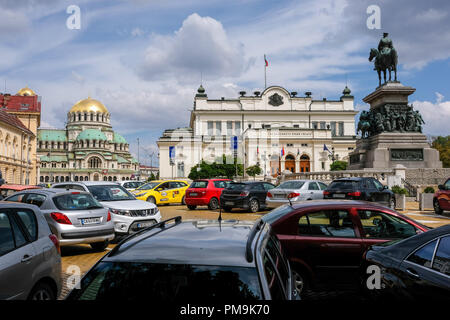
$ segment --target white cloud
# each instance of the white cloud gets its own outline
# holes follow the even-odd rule
[[[29,27],[29,19],[24,12],[8,10],[8,9],[0,9],[0,35],[4,36],[13,35],[17,33],[26,31]]]
[[[434,135],[450,135],[450,131],[448,122],[450,118],[450,101],[445,101],[443,95],[437,92],[436,93],[436,102],[426,101],[416,101],[412,102],[414,108],[420,111],[425,123],[423,127],[423,132],[427,134]]]
[[[144,35],[145,32],[141,29],[138,27],[134,28],[131,32],[131,35],[134,37],[138,37]]]

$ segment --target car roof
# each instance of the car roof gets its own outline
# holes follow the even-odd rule
[[[1,209],[14,208],[24,208],[31,209],[35,211],[38,209],[35,205],[12,201],[0,201],[0,207]]]
[[[237,184],[249,184],[247,185],[254,184],[264,183],[268,183],[270,182],[262,181],[240,181],[242,182],[237,181],[233,181],[232,183]]]
[[[59,188],[44,188],[42,189],[32,189],[22,190],[21,193],[30,193],[49,194],[56,194],[69,193],[73,193],[75,190],[77,193],[81,193],[90,194],[89,192],[85,191],[69,189]]]
[[[19,191],[30,189],[38,189],[42,188],[39,186],[29,185],[11,184],[10,184],[4,184],[0,186],[0,189],[14,190]]]
[[[360,181],[366,179],[370,179],[370,177],[341,177],[343,178],[338,178],[334,180],[333,179],[333,183],[335,181]]]
[[[71,184],[80,185],[90,186],[97,185],[113,185],[117,186],[118,185],[118,181],[112,182],[114,181],[81,181],[83,182],[77,181],[79,182],[70,182],[56,183],[52,186],[61,185]]]
[[[356,206],[363,206],[369,208],[387,210],[393,211],[386,207],[376,203],[372,202],[357,200],[342,200],[322,199],[319,200],[313,200],[303,201],[297,202],[292,204],[293,209],[300,209],[318,207],[326,207],[335,208],[333,207],[342,208],[346,208]]]
[[[247,262],[246,254],[247,239],[254,223],[246,221],[229,220],[220,222],[216,220],[202,220],[198,221],[188,221],[178,222],[144,232],[125,242],[117,251],[113,250],[102,261],[123,261],[164,263],[228,266],[255,267],[254,262]]]

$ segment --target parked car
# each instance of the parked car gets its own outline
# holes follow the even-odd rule
[[[275,208],[279,206],[290,202],[292,203],[307,200],[323,199],[323,191],[327,188],[326,184],[320,181],[314,180],[290,180],[282,183],[278,186],[267,193],[266,201],[268,208]]]
[[[185,204],[185,191],[189,186],[189,182],[185,180],[171,180],[163,181],[159,180],[149,182],[132,191],[132,192],[136,197],[137,199],[149,202],[157,205],[162,204]]]
[[[0,200],[5,198],[19,191],[20,191],[31,189],[39,189],[42,187],[30,185],[10,184],[4,184],[0,186]]]
[[[193,210],[198,206],[207,206],[211,210],[215,210],[219,208],[220,204],[220,196],[224,188],[228,186],[231,180],[227,179],[200,179],[194,181],[189,187],[186,191],[185,197],[185,201],[188,209]]]
[[[145,183],[144,181],[127,180],[118,182],[116,182],[120,185],[126,189],[126,190],[131,191],[137,188],[138,188]]]
[[[334,286],[359,284],[358,270],[362,261],[363,252],[371,245],[377,244],[395,239],[402,239],[429,230],[427,227],[395,211],[383,206],[363,201],[339,200],[313,200],[290,205],[281,206],[265,215],[262,220],[271,224],[273,230],[279,238],[294,271],[296,279],[296,288],[300,293],[310,285],[326,283],[329,287]]]
[[[52,233],[44,217],[38,208],[34,205],[1,201],[0,206],[0,300],[23,300],[27,299],[34,300],[54,300],[59,296],[61,289],[61,258],[58,238]]]
[[[241,208],[250,211],[254,213],[267,207],[266,200],[267,192],[276,186],[268,182],[256,181],[250,181],[248,182],[231,182],[222,192],[220,198],[220,203],[223,209],[227,212],[231,212],[233,208]]]
[[[364,263],[361,270],[364,281],[367,277],[367,267],[372,265],[379,266],[381,276],[380,287],[367,291],[377,296],[389,299],[412,299],[420,301],[427,300],[435,302],[441,300],[450,301],[450,225],[449,224],[412,237],[402,241],[394,241],[372,246],[366,253]]]
[[[341,199],[362,200],[376,202],[394,209],[396,205],[394,193],[376,179],[371,177],[358,177],[356,178],[342,178],[332,181],[323,194],[325,199]]]
[[[110,300],[182,301],[195,299],[199,301],[222,301],[230,298],[247,301],[261,299],[297,299],[293,284],[289,263],[283,253],[278,240],[271,232],[270,226],[261,222],[255,225],[240,221],[200,221],[182,222],[180,217],[174,217],[143,230],[125,239],[99,261],[82,279],[79,288],[75,288],[68,296],[68,300]]]
[[[433,201],[434,209],[436,214],[442,214],[444,210],[446,210],[450,211],[450,178],[442,185],[438,185],[438,191],[434,194]]]
[[[155,204],[145,202],[137,199],[125,189],[113,182],[98,182],[86,181],[84,182],[71,182],[54,184],[52,188],[60,188],[85,191],[90,192],[96,200],[100,202],[106,208],[110,209],[116,235],[121,236],[138,231],[143,228],[153,225],[161,220],[161,215],[159,210]]]
[[[61,246],[86,243],[91,245],[94,250],[103,251],[108,245],[110,240],[114,239],[114,225],[109,210],[105,208],[97,201],[92,196],[89,192],[60,189],[40,189],[36,190],[27,190],[16,193],[5,200],[10,201],[32,204],[39,207],[51,229],[52,233],[57,236]]]

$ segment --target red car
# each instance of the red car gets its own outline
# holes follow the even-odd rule
[[[296,289],[301,292],[310,285],[326,283],[328,289],[333,285],[359,284],[359,267],[363,259],[363,254],[369,246],[396,239],[402,239],[428,230],[429,228],[389,208],[368,202],[351,200],[314,200],[290,205],[285,205],[272,211],[261,219],[270,224],[277,235],[288,257],[295,275]]]
[[[439,185],[438,188],[439,189],[434,195],[433,201],[434,209],[436,214],[442,214],[444,210],[450,210],[450,178],[448,178],[444,185]]]
[[[219,199],[223,189],[226,188],[231,180],[227,179],[204,179],[200,180],[195,180],[186,191],[185,196],[185,201],[187,206],[190,210],[194,210],[198,206],[203,206],[207,205],[210,210],[215,210],[219,208],[220,203]]]

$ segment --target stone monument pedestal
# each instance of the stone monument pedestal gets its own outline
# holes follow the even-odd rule
[[[348,169],[353,170],[368,168],[375,168],[382,169],[395,167],[399,164],[409,168],[442,168],[442,163],[439,159],[439,152],[430,146],[425,135],[421,133],[421,119],[420,114],[408,105],[408,96],[414,92],[414,88],[403,85],[399,82],[388,82],[364,98],[363,101],[370,104],[370,111],[361,114],[359,128],[364,126],[363,137],[357,141],[355,150],[349,155],[350,161]]]

